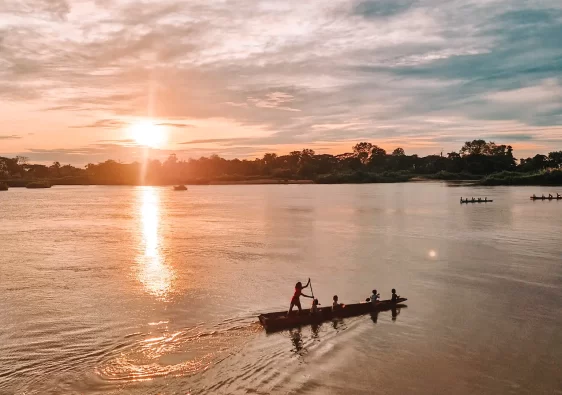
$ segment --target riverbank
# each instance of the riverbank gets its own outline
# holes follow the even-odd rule
[[[438,181],[462,181],[471,182],[477,185],[495,186],[504,185],[535,185],[562,186],[562,170],[551,170],[531,173],[509,172],[496,173],[485,176],[466,173],[454,173],[443,171],[433,174],[414,174],[407,172],[390,172],[372,173],[359,170],[354,172],[343,172],[319,175],[311,179],[287,179],[250,176],[246,177],[236,176],[226,176],[209,179],[200,178],[194,179],[176,179],[158,183],[126,183],[113,180],[93,180],[86,177],[69,177],[56,179],[27,179],[1,180],[10,188],[26,187],[31,183],[40,183],[54,186],[59,185],[127,185],[131,186],[138,185],[164,186],[181,185],[248,185],[291,184],[351,184],[374,183],[392,183]]]
[[[492,174],[486,177],[479,182],[480,185],[495,186],[503,185],[508,186],[512,185],[517,186],[530,186],[534,185],[541,186],[539,185],[552,186],[562,186],[562,170],[552,170],[548,171],[544,171],[536,173],[503,172]]]

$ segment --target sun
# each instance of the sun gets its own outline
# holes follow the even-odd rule
[[[137,144],[153,148],[157,148],[162,147],[166,143],[167,139],[167,134],[165,129],[161,125],[156,125],[150,121],[142,121],[131,125],[130,131],[133,138]]]

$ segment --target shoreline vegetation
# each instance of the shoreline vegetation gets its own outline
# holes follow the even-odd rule
[[[127,164],[110,160],[80,168],[55,162],[50,166],[39,164],[30,164],[28,158],[18,156],[14,158],[0,157],[0,191],[4,183],[7,187],[48,188],[57,185],[149,185],[158,186],[189,185],[320,184],[413,182],[438,180],[470,182],[475,185],[562,185],[562,151],[517,160],[513,155],[512,147],[482,140],[466,142],[458,152],[422,157],[406,154],[402,148],[396,148],[390,155],[383,149],[370,143],[362,142],[352,147],[352,152],[337,155],[317,154],[312,150],[294,151],[285,156],[267,152],[263,157],[252,160],[225,159],[215,155],[182,161],[173,153],[165,161],[149,160],[145,163],[134,162]]]

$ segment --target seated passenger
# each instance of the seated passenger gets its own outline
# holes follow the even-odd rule
[[[318,314],[319,310],[318,306],[320,305],[318,299],[314,299],[312,303],[312,306],[310,310],[311,315],[315,315]]]
[[[377,290],[373,290],[372,293],[371,298],[370,296],[370,301],[372,304],[376,304],[379,298],[380,298],[380,294],[377,293]]]
[[[333,297],[333,302],[332,307],[333,311],[335,311],[340,308],[341,308],[341,304],[338,303],[338,297],[339,296],[335,295]]]

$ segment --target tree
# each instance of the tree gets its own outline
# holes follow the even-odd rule
[[[396,148],[392,153],[392,156],[405,156],[405,152],[404,149],[399,147],[400,148]]]
[[[557,151],[553,152],[550,152],[548,155],[549,164],[551,167],[558,168],[562,167],[562,151]]]
[[[369,165],[372,167],[379,167],[379,168],[384,166],[386,161],[386,151],[383,149],[375,145],[373,145],[371,150],[371,154],[369,160]]]
[[[372,150],[373,146],[371,143],[365,142],[360,142],[353,147],[353,151],[355,155],[360,161],[362,164],[366,164],[369,160],[369,156]]]
[[[474,140],[470,142],[466,141],[460,151],[461,156],[476,155],[485,155],[489,153],[489,144],[484,140],[480,139],[478,140]]]

